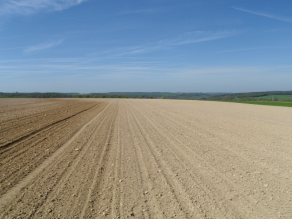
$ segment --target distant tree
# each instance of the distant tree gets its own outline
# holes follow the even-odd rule
[[[94,98],[98,98],[98,96],[96,95],[94,95]]]
[[[90,95],[88,94],[84,96],[86,97],[84,98],[90,98]]]
[[[125,98],[128,98],[128,96],[125,96]]]
[[[79,93],[78,98],[82,98],[82,95],[80,94]]]
[[[134,96],[132,96],[132,98],[137,98]]]
[[[106,95],[102,94],[104,95],[101,95],[101,98],[106,98]]]
[[[109,98],[113,98],[113,95],[110,95]]]
[[[142,99],[142,96],[139,96],[140,99]]]
[[[153,99],[153,96],[151,95],[150,94],[149,99]]]
[[[117,95],[117,98],[121,98],[121,95]]]

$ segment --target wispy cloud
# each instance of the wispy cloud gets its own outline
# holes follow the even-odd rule
[[[41,44],[33,46],[30,47],[24,50],[25,53],[31,53],[36,52],[38,51],[47,49],[57,46],[63,42],[63,40],[58,40],[60,41],[54,41],[48,42]]]
[[[42,11],[46,10],[49,11],[60,11],[69,8],[73,6],[78,5],[87,0],[5,0],[7,1],[2,1],[2,3],[0,3],[0,14],[3,15],[11,15],[15,14],[24,15],[28,15],[36,13]]]
[[[69,60],[59,59],[50,59],[46,60],[30,59],[26,59],[25,61],[21,60],[13,62],[2,64],[0,63],[0,79],[7,78],[39,74],[61,74],[65,76],[68,72],[71,76],[78,75],[89,76],[93,74],[96,75],[102,75],[106,77],[112,75],[121,76],[130,75],[134,76],[138,74],[143,75],[147,75],[144,73],[162,72],[167,71],[158,63],[153,62],[123,63],[118,63],[114,65],[111,64],[97,63],[94,61],[88,59],[89,63],[85,64],[81,62],[76,62],[76,59]],[[24,61],[27,65],[22,65]],[[168,72],[171,69],[167,69]]]
[[[253,14],[266,17],[273,19],[279,20],[292,23],[292,19],[290,18],[288,18],[280,16],[270,14],[266,13],[253,11],[240,8],[236,7],[233,7],[234,9],[245,12],[252,14]]]
[[[127,55],[136,54],[154,51],[155,50],[178,46],[189,44],[201,43],[202,42],[217,40],[234,36],[242,32],[242,31],[235,30],[229,31],[230,30],[227,30],[223,31],[219,31],[215,32],[211,31],[197,31],[187,32],[173,38],[162,40],[158,42],[143,46],[132,47],[128,49],[119,55]]]
[[[181,35],[176,38],[160,41],[160,44],[168,46],[182,45],[187,44],[198,43],[207,41],[211,41],[219,39],[226,38],[233,36],[241,32],[242,31],[238,31],[232,30],[234,31],[225,30],[227,31],[219,31],[215,32],[211,31],[197,31],[187,32]]]

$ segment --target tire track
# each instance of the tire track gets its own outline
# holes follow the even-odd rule
[[[66,188],[70,187],[69,179],[73,179],[76,178],[76,173],[78,166],[80,166],[84,160],[85,156],[89,153],[97,133],[101,130],[106,123],[108,118],[109,118],[109,114],[103,115],[108,109],[110,106],[109,104],[105,109],[97,114],[99,115],[93,119],[96,120],[101,117],[101,121],[89,132],[88,132],[89,128],[88,128],[94,121],[87,125],[86,129],[86,133],[90,134],[86,136],[87,140],[84,145],[78,145],[78,151],[76,157],[71,158],[70,166],[63,169],[63,173],[58,177],[59,179],[54,185],[51,193],[46,197],[46,202],[42,203],[42,206],[49,206],[50,200],[57,200],[57,198],[62,196],[61,192],[63,192]],[[74,200],[75,204],[72,205],[76,206],[79,201],[78,194],[80,190],[82,190],[85,185],[81,185],[77,191],[72,191],[71,199],[70,200]],[[46,213],[47,209],[40,206],[38,210]],[[89,170],[85,175],[84,179],[87,180],[90,174]],[[49,169],[51,169],[57,164],[54,161]],[[79,135],[75,140],[76,141],[82,142]],[[68,217],[72,213],[75,211],[70,211]],[[66,203],[71,203],[70,201]],[[65,155],[61,157],[65,157]]]
[[[2,160],[5,155],[5,154],[12,150],[19,150],[19,149],[15,147],[19,146],[19,144],[23,144],[39,135],[43,134],[47,134],[48,131],[53,130],[60,125],[61,125],[64,127],[68,125],[66,123],[72,120],[74,121],[79,117],[82,112],[79,111],[79,113],[61,120],[59,120],[46,126],[46,127],[41,128],[44,130],[42,130],[39,129],[34,131],[39,133],[33,134],[30,133],[27,135],[19,138],[24,138],[24,141],[17,141],[15,144],[9,143],[12,144],[10,147],[6,148],[0,148],[0,153]],[[91,108],[92,108],[99,105],[99,104],[94,105],[96,106],[90,107]],[[87,111],[90,109],[86,109],[82,111]],[[12,153],[15,153],[15,151],[12,151]],[[50,136],[50,133],[49,134]]]
[[[3,177],[0,181],[2,188],[0,192],[0,195],[2,195],[16,184],[24,177],[30,173],[64,143],[77,132],[78,128],[81,128],[82,123],[86,122],[87,118],[93,118],[95,109],[103,108],[105,106],[104,103],[98,105],[98,108],[92,108],[89,112],[85,112],[55,125],[50,127],[46,130],[27,140],[18,144],[12,149],[6,153],[1,155],[1,166],[0,173]],[[72,129],[68,130],[68,125],[71,124],[76,126]],[[45,141],[38,141],[41,137]],[[65,135],[61,134],[65,132]]]
[[[12,142],[5,144],[1,146],[0,147],[1,148],[6,148],[20,142],[25,140],[29,138],[37,136],[40,132],[44,131],[49,128],[56,125],[68,120],[73,117],[77,116],[77,115],[89,110],[92,108],[93,108],[99,104],[97,104],[93,106],[79,112],[63,119],[57,121],[42,128],[34,131],[30,133],[27,135],[21,137],[17,139],[12,141]]]
[[[81,102],[77,101],[67,101],[55,101],[55,103],[47,109],[45,106],[38,106],[32,107],[28,112],[20,110],[16,112],[18,115],[14,118],[2,121],[0,127],[1,131],[0,133],[5,135],[8,139],[6,141],[6,145],[8,141],[10,144],[15,140],[30,135],[31,133],[49,125],[53,122],[57,122],[62,119],[79,112],[85,108],[88,108],[88,106],[92,106],[93,104],[89,102],[80,106]],[[6,114],[4,117],[5,118],[9,117]],[[37,107],[43,107],[40,109]],[[30,115],[24,115],[28,113]],[[3,145],[3,143],[0,144]]]
[[[138,139],[139,132],[138,135],[133,134],[138,132],[133,128],[132,120],[131,117],[133,117],[127,106],[123,107],[125,108],[123,113],[126,117],[126,121],[124,121],[124,124],[128,124],[130,137],[128,137],[129,142],[130,141],[129,145],[131,145],[131,150],[135,152],[133,153],[137,167],[137,172],[135,173],[138,179],[137,180],[139,184],[140,190],[142,187],[142,191],[137,192],[140,194],[143,194],[141,199],[145,202],[140,206],[144,209],[140,209],[143,216],[146,218],[163,217],[161,208],[155,197],[153,200],[153,196],[154,195],[150,194],[149,202],[154,202],[154,208],[152,209],[150,208],[147,197],[144,196],[148,195],[148,194],[152,187],[152,185],[149,181],[149,171],[147,170],[145,162],[142,155],[141,148],[138,146],[140,143]],[[148,210],[150,209],[154,212],[156,212],[155,215]],[[125,213],[123,216],[126,217]]]
[[[142,134],[144,141],[147,145],[155,162],[156,162],[158,166],[160,166],[162,170],[161,172],[174,196],[177,201],[177,203],[182,211],[180,212],[182,213],[184,218],[188,218],[192,217],[192,212],[194,211],[195,207],[185,191],[179,181],[173,177],[170,176],[175,176],[176,174],[170,170],[167,163],[162,159],[157,158],[159,154],[159,158],[161,156],[160,152],[157,151],[155,146],[151,140],[146,133],[145,129],[138,120],[137,115],[130,109],[134,118],[136,124],[137,124],[138,128]],[[204,215],[201,215],[201,218],[204,218]]]
[[[118,128],[117,133],[117,143],[115,163],[113,172],[114,177],[112,197],[111,210],[111,217],[113,218],[117,218],[121,217],[122,214],[123,216],[123,209],[121,205],[120,206],[121,200],[121,192],[122,188],[120,187],[123,185],[119,185],[118,180],[120,178],[121,174],[121,168],[122,164],[121,162],[123,154],[123,151],[121,141],[121,112],[121,108],[119,108],[118,117],[117,115],[118,120],[117,125]]]
[[[84,208],[85,210],[84,214],[88,211],[89,207],[95,199],[95,197],[88,199],[89,192],[93,183],[94,183],[96,179],[94,179],[96,172],[100,172],[102,178],[104,174],[105,165],[104,163],[107,157],[110,152],[112,147],[111,140],[111,134],[113,131],[113,124],[114,126],[117,110],[117,106],[114,102],[112,108],[107,110],[107,120],[105,124],[101,125],[101,129],[96,132],[95,139],[96,143],[92,141],[91,147],[92,151],[94,148],[98,153],[92,155],[92,162],[87,161],[90,172],[90,174],[87,174],[87,178],[84,178],[85,183],[81,183],[79,191],[80,189],[79,195],[77,195],[76,201],[74,205],[72,213],[70,217],[77,217],[82,218],[81,214]],[[101,180],[99,176],[98,181],[96,185],[99,185]],[[76,178],[81,176],[77,172]],[[100,136],[99,133],[105,133]],[[87,154],[87,160],[89,157]],[[99,165],[102,163],[102,166]]]

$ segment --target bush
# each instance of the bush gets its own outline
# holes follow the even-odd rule
[[[153,98],[152,94],[150,97],[149,95],[149,99],[153,99]]]
[[[128,98],[128,96],[125,96],[125,98]]]
[[[132,96],[132,98],[137,98],[134,96]]]
[[[113,98],[113,95],[110,95],[109,98]]]
[[[88,94],[84,96],[86,97],[84,98],[90,98],[90,95]]]
[[[81,98],[82,98],[82,95],[80,94],[76,97]]]
[[[142,99],[142,96],[139,96],[140,99]]]
[[[101,98],[106,98],[106,96],[105,95],[101,95]]]
[[[121,98],[121,95],[117,95],[117,98]]]
[[[94,95],[94,98],[98,98],[98,96],[96,95]]]

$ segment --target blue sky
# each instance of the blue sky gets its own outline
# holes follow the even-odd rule
[[[77,92],[84,93],[95,92],[136,91],[149,92],[158,91],[181,92],[244,92],[278,90],[292,90],[292,0],[271,1],[247,0],[138,0],[134,1],[102,0],[0,0],[0,92]]]

